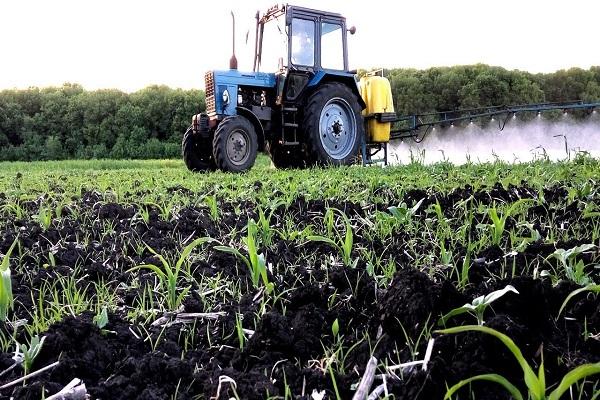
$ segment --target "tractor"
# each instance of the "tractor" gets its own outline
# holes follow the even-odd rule
[[[252,168],[258,151],[266,151],[277,168],[302,168],[318,165],[348,165],[358,161],[363,164],[388,163],[388,143],[392,140],[412,139],[419,143],[437,126],[444,127],[476,120],[498,121],[498,130],[503,130],[506,123],[518,113],[539,115],[543,112],[578,110],[592,115],[600,104],[578,101],[487,107],[398,116],[394,111],[390,81],[375,71],[364,76],[357,82],[356,73],[348,67],[347,33],[355,34],[355,27],[346,28],[346,19],[341,14],[288,5],[277,5],[262,14],[257,12],[253,72],[238,72],[235,51],[235,19],[233,13],[233,54],[227,71],[210,71],[205,74],[206,112],[192,116],[192,125],[185,132],[182,143],[182,153],[186,166],[193,171],[209,171],[218,169],[230,172],[242,172]],[[278,64],[271,68],[277,72],[264,72],[274,61]]]
[[[233,14],[233,52],[229,70],[206,72],[205,80],[206,112],[192,116],[192,125],[185,132],[182,143],[182,153],[186,166],[193,171],[218,170],[232,172],[241,172],[252,168],[258,151],[266,151],[277,168],[301,168],[316,165],[348,165],[360,160],[361,149],[366,148],[366,141],[378,147],[376,133],[366,137],[365,133],[369,128],[382,129],[384,141],[389,139],[389,123],[385,123],[385,115],[395,116],[391,102],[391,92],[386,80],[369,82],[369,94],[375,103],[386,103],[377,118],[366,124],[362,112],[367,106],[364,98],[367,94],[366,85],[362,96],[355,77],[356,71],[349,70],[347,50],[347,32],[354,35],[356,28],[347,28],[345,18],[340,14],[287,5],[276,5],[262,14],[257,12],[253,72],[238,72],[235,51],[235,18]],[[276,53],[280,51],[275,72],[261,71],[274,60],[265,60],[268,53]]]

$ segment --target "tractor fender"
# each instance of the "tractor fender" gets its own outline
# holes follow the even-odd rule
[[[315,89],[319,86],[325,83],[332,82],[339,82],[349,87],[352,91],[357,97],[361,109],[366,109],[366,104],[360,93],[359,89],[358,84],[353,74],[344,72],[330,72],[321,70],[315,73],[315,74],[309,82],[307,86],[312,89]]]
[[[258,117],[248,108],[236,106],[237,114],[243,116],[248,119],[253,126],[257,135],[258,147],[259,152],[264,150],[265,140],[264,128]]]

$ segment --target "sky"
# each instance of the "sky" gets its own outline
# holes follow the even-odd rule
[[[272,0],[222,0],[216,1],[182,0],[0,0],[0,89],[60,85],[65,82],[80,83],[87,89],[116,88],[130,92],[152,84],[160,84],[187,89],[202,88],[205,70],[226,69],[231,55],[231,10],[236,14],[236,49],[240,70],[251,70],[255,13],[277,3]],[[545,1],[539,0],[399,0],[395,1],[373,0],[297,0],[291,4],[343,13],[349,26],[356,25],[357,33],[349,38],[350,68],[393,67],[420,68],[481,63],[534,72],[551,72],[564,68],[600,65],[598,21],[600,0]],[[245,40],[247,30],[250,34],[247,46]]]

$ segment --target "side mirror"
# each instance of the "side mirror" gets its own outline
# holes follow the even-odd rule
[[[351,26],[348,30],[348,32],[352,35],[354,35],[356,32],[356,28],[355,26]]]

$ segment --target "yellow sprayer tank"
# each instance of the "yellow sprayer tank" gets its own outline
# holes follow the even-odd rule
[[[381,115],[395,114],[390,82],[386,78],[379,76],[365,76],[360,79],[360,90],[361,96],[366,104],[366,109],[362,111],[367,123],[367,140],[370,142],[389,142],[390,138],[391,122],[381,122]]]

